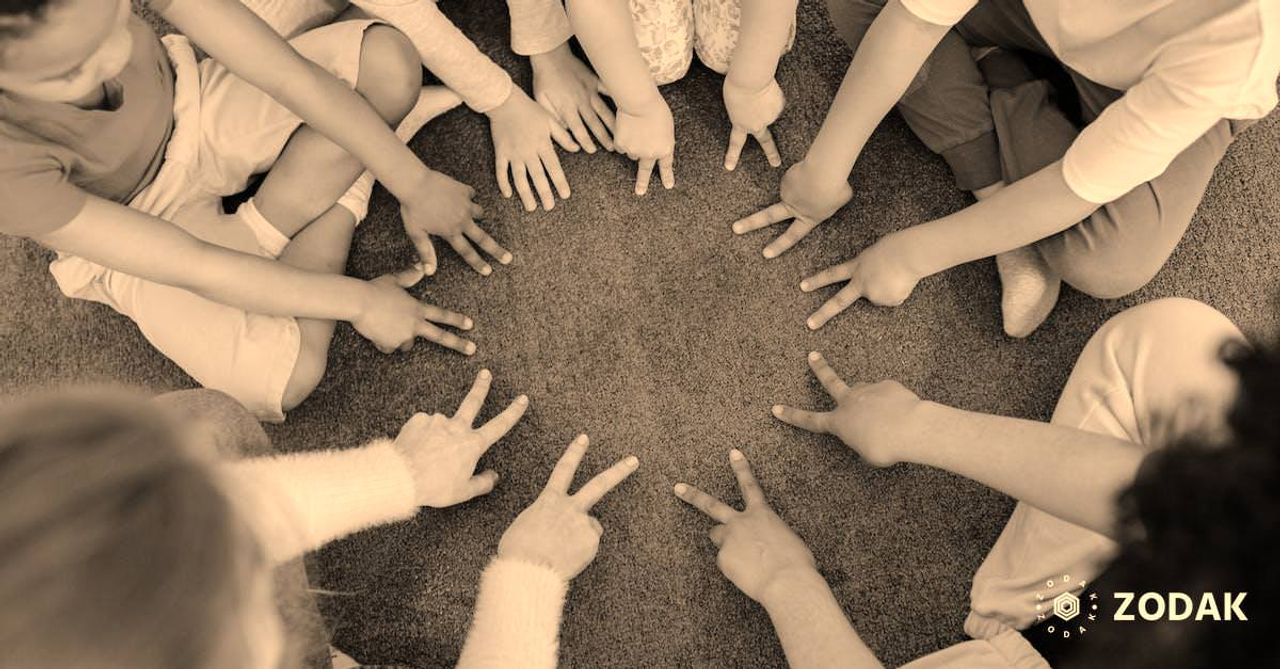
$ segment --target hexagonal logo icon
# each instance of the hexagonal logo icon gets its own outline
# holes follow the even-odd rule
[[[1080,600],[1076,595],[1070,592],[1064,592],[1056,597],[1053,601],[1053,610],[1055,615],[1064,621],[1069,621],[1076,617],[1080,612]]]

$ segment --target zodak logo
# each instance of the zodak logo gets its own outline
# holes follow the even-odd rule
[[[1036,623],[1050,622],[1043,627],[1045,633],[1066,639],[1084,635],[1088,629],[1086,624],[1097,620],[1099,606],[1097,593],[1085,591],[1087,583],[1082,579],[1075,582],[1068,573],[1059,579],[1051,579],[1045,582],[1045,587],[1050,591],[1060,588],[1067,589],[1049,600],[1042,592],[1036,591]],[[1056,617],[1057,621],[1049,620]]]

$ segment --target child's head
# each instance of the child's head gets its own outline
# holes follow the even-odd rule
[[[1248,592],[1242,608],[1249,622],[1185,621],[1181,622],[1100,624],[1081,642],[1086,651],[1075,666],[1114,666],[1154,668],[1261,666],[1261,658],[1277,656],[1280,644],[1274,631],[1274,603],[1280,596],[1280,570],[1274,546],[1280,534],[1280,344],[1254,350],[1231,347],[1225,358],[1241,379],[1239,394],[1229,418],[1227,434],[1191,434],[1147,457],[1132,487],[1121,496],[1120,552],[1108,570],[1108,580],[1120,590],[1136,592],[1187,592],[1198,604],[1201,593],[1214,592],[1220,604],[1223,592]]]
[[[120,72],[127,63],[132,51],[132,40],[126,25],[132,9],[129,0],[0,0],[0,90],[46,101],[71,102],[84,97]]]
[[[8,666],[169,668],[266,667],[278,663],[282,634],[273,601],[271,572],[257,543],[236,516],[201,451],[210,449],[151,402],[101,393],[35,399],[0,411],[0,603],[0,652]]]

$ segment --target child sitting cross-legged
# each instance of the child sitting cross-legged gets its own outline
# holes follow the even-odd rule
[[[149,5],[186,35],[160,39],[125,0],[23,0],[0,5],[0,232],[31,238],[59,253],[51,269],[64,294],[103,303],[132,319],[151,343],[205,386],[226,392],[265,420],[279,420],[311,392],[323,376],[335,321],[346,320],[385,353],[410,346],[420,336],[469,355],[475,346],[440,327],[472,328],[472,319],[420,302],[405,291],[437,265],[431,235],[441,237],[467,258],[478,260],[472,242],[504,263],[511,259],[472,219],[482,213],[470,188],[426,167],[403,143],[431,117],[458,104],[458,97],[444,88],[421,88],[421,63],[409,39],[391,27],[369,19],[341,21],[309,30],[286,43],[264,21],[234,0],[157,0]],[[406,229],[423,259],[415,268],[366,282],[342,276],[354,228],[364,215],[373,176],[399,199]],[[258,192],[230,216],[222,213],[220,198],[244,191],[251,176],[267,172]],[[211,56],[198,63],[188,37]]]

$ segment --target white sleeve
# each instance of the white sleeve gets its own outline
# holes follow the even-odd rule
[[[1048,663],[1017,630],[1007,629],[991,638],[966,641],[922,657],[902,667],[901,669],[1051,669]]]
[[[513,52],[526,56],[545,53],[565,43],[573,34],[568,18],[561,0],[507,0],[511,27],[511,47]]]
[[[417,512],[415,485],[409,465],[388,440],[379,440],[361,448],[338,451],[308,452],[243,460],[218,465],[221,479],[234,506],[258,537],[271,560],[280,563],[348,534],[377,525],[409,518]]]
[[[977,4],[977,0],[901,0],[904,7],[917,17],[932,24],[944,26],[952,26],[956,24]]]
[[[472,624],[457,666],[464,669],[553,669],[557,666],[559,630],[568,582],[550,567],[511,559],[496,558],[484,569]]]
[[[1222,119],[1222,109],[1187,103],[1178,88],[1161,78],[1148,78],[1129,89],[1120,99],[1108,106],[1094,122],[1086,126],[1069,148],[1063,160],[1063,176],[1070,189],[1082,199],[1100,205],[1114,201],[1134,188],[1162,174],[1175,157]]]

